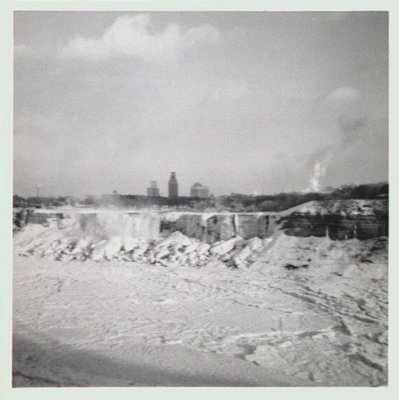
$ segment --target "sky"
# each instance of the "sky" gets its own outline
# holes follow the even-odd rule
[[[176,172],[180,195],[188,195],[192,183],[201,182],[215,195],[234,193],[263,194],[297,191],[317,191],[346,184],[374,183],[388,180],[388,13],[380,12],[61,12],[17,11],[14,15],[14,194],[34,197],[38,185],[43,196],[71,195],[82,196],[109,193],[115,190],[122,194],[145,194],[151,180],[157,180],[161,195],[166,195],[170,172]]]

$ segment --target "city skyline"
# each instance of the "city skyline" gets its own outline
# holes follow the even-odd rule
[[[14,74],[14,194],[33,197],[39,184],[42,195],[94,195],[109,192],[144,194],[150,180],[172,170],[178,173],[181,193],[189,194],[193,181],[205,182],[216,196],[236,192],[244,194],[320,190],[324,187],[388,181],[388,12],[92,12],[16,12],[15,16]],[[167,177],[158,188],[167,194]]]

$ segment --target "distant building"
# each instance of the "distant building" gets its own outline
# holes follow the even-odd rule
[[[150,186],[151,187],[147,188],[147,196],[150,197],[158,197],[160,196],[159,189],[157,186],[157,182],[156,181],[152,181],[150,182]]]
[[[197,182],[191,188],[191,197],[206,198],[210,197],[209,196],[209,188],[205,186],[204,187],[201,183]]]
[[[168,186],[169,192],[169,198],[177,198],[178,196],[178,183],[175,174],[175,172],[171,172],[171,176],[170,177]]]

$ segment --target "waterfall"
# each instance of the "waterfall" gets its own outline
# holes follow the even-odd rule
[[[109,239],[116,236],[121,236],[123,239],[127,237],[142,239],[158,239],[160,230],[160,219],[159,214],[151,213],[132,213],[110,212],[104,211],[104,212],[81,214],[75,214],[73,218],[78,219],[80,228],[85,236],[103,239]]]
[[[149,240],[158,239],[161,235],[161,220],[163,224],[162,237],[177,230],[189,237],[198,239],[205,242],[211,243],[221,240],[225,240],[238,236],[247,239],[255,237],[267,237],[272,234],[274,217],[267,214],[251,213],[199,213],[193,212],[165,213],[145,211],[99,210],[68,210],[67,212],[57,213],[37,213],[40,218],[32,221],[38,224],[36,220],[48,223],[54,220],[60,230],[67,230],[70,235],[77,238],[83,237],[95,240],[108,240],[117,237],[121,239],[130,238]]]

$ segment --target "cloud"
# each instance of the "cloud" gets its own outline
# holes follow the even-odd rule
[[[112,25],[108,27],[100,37],[94,38],[89,38],[78,36],[69,41],[64,47],[59,50],[58,55],[65,59],[72,59],[79,58],[99,62],[108,60],[114,57],[121,57],[136,58],[146,62],[169,63],[178,60],[187,49],[215,43],[220,39],[220,33],[216,28],[208,24],[204,24],[184,30],[178,24],[168,24],[163,31],[155,33],[151,32],[151,16],[147,14],[139,14],[132,16],[122,16],[117,18]]]
[[[14,47],[14,56],[17,58],[31,57],[35,57],[40,58],[48,54],[49,54],[49,47],[47,46],[36,46],[21,44],[15,44]]]
[[[338,118],[338,123],[342,131],[348,133],[357,132],[361,130],[366,123],[366,119],[362,117],[353,116],[349,115],[340,115]]]
[[[210,94],[210,98],[211,102],[233,102],[238,100],[248,95],[250,91],[246,83],[242,81],[227,80],[211,90]]]
[[[330,22],[338,24],[344,21],[350,16],[350,12],[344,12],[340,11],[342,12],[327,12],[323,14],[326,20],[330,21]]]
[[[364,108],[364,98],[361,93],[356,87],[350,86],[343,86],[334,89],[330,93],[326,95],[320,109],[326,116],[331,123],[331,126],[335,126],[335,130],[331,131],[334,136],[333,142],[327,143],[320,149],[310,154],[308,162],[306,164],[306,169],[311,169],[309,183],[305,191],[312,191],[317,192],[321,190],[323,181],[330,170],[335,171],[337,162],[347,150],[353,148],[359,144],[365,132],[368,121]]]
[[[335,121],[340,131],[344,135],[343,139],[345,144],[349,139],[349,142],[353,142],[356,137],[360,134],[363,128],[367,123],[363,97],[361,93],[357,88],[350,86],[335,88],[326,98],[327,111]]]
[[[28,109],[25,109],[20,112],[16,112],[14,115],[14,132],[16,135],[21,134],[30,134],[31,131],[38,132],[49,132],[56,127],[57,122],[56,118],[52,118],[42,113],[38,113]]]
[[[31,48],[25,45],[21,44],[22,45],[15,45],[14,48],[14,54],[16,57],[23,56],[24,56],[31,53]]]
[[[354,101],[360,99],[361,95],[360,91],[354,87],[350,86],[346,86],[344,87],[340,87],[332,91],[327,97],[328,100],[333,101]]]

